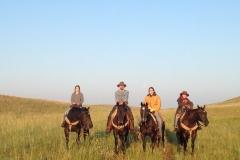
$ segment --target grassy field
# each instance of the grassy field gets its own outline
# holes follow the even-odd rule
[[[192,158],[190,151],[190,142],[188,145],[188,151],[186,156],[177,152],[177,142],[175,134],[173,131],[173,118],[175,111],[170,109],[161,111],[166,118],[166,152],[162,153],[162,148],[155,148],[153,155],[150,149],[150,143],[147,143],[147,152],[143,154],[141,141],[136,141],[135,135],[130,135],[128,140],[129,144],[125,158],[122,154],[115,155],[113,151],[114,145],[114,141],[112,133],[107,135],[104,133],[107,117],[112,107],[105,105],[93,105],[90,110],[94,127],[90,130],[91,134],[85,143],[81,137],[81,147],[79,150],[75,142],[76,134],[71,132],[70,139],[70,149],[66,151],[65,144],[65,138],[63,130],[60,126],[62,119],[63,113],[70,105],[66,103],[34,99],[22,98],[0,95],[0,137],[1,141],[0,150],[0,160],[16,159],[27,160],[35,159],[40,160],[70,160],[79,159],[83,160],[120,159],[127,159],[131,160],[144,159],[148,159],[155,160],[164,159],[168,160],[173,159],[196,159],[203,160],[207,159],[216,160],[240,160],[240,97],[216,104],[207,105],[208,118],[210,122],[209,126],[198,132],[198,135],[195,144],[195,156]],[[139,116],[139,108],[131,107],[135,118],[135,125]]]

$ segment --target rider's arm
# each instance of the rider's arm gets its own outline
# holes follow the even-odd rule
[[[74,94],[72,94],[71,97],[71,104],[75,103],[74,100]]]
[[[159,96],[157,95],[158,96],[157,101],[157,108],[158,106],[160,111],[161,105],[161,100]]]
[[[193,107],[193,102],[191,102],[188,98],[189,105],[192,110]]]
[[[125,102],[128,102],[129,94],[129,90],[128,92],[127,90],[124,98]]]
[[[118,102],[119,102],[118,96],[118,92],[117,94],[118,90],[116,93],[115,91],[115,101]]]
[[[80,95],[80,104],[78,105],[82,105],[82,104],[84,101],[84,97],[82,93]]]

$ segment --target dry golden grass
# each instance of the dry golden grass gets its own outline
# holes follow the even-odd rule
[[[63,112],[69,107],[68,103],[50,101],[35,99],[22,98],[0,95],[0,137],[1,141],[0,152],[0,159],[25,159],[23,160],[40,159],[44,160],[51,159],[55,160],[90,159],[123,159],[123,154],[115,155],[113,151],[114,143],[113,135],[104,133],[107,117],[112,107],[111,105],[92,105],[90,110],[94,127],[91,130],[91,134],[85,143],[81,137],[81,148],[78,150],[75,140],[75,134],[71,132],[70,139],[70,150],[66,150],[65,145],[65,139],[63,130],[60,126],[62,120]],[[240,116],[239,96],[238,98],[223,102],[219,104],[207,105],[208,118],[210,122],[209,126],[198,132],[198,136],[195,145],[195,157],[190,156],[190,150],[186,156],[177,152],[177,143],[175,134],[173,131],[173,118],[175,111],[174,109],[160,111],[166,118],[166,135],[167,139],[166,146],[166,153],[162,153],[162,148],[155,148],[154,154],[151,153],[149,142],[147,152],[143,154],[142,147],[142,143],[136,141],[136,137],[132,135],[129,136],[129,146],[125,158],[130,160],[147,159],[155,160],[164,159],[197,159],[201,160],[210,159],[227,159],[240,159]],[[139,115],[139,108],[132,107],[136,125]],[[190,148],[190,142],[187,147]],[[222,104],[229,107],[221,106]]]

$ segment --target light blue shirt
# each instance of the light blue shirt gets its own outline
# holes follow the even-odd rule
[[[125,90],[121,93],[119,90],[115,92],[115,98],[116,102],[119,101],[124,101],[124,99],[127,103],[128,102],[129,92],[130,91]]]

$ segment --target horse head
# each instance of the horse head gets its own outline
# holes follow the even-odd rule
[[[122,104],[120,105],[117,101],[118,110],[117,111],[118,123],[119,125],[123,125],[124,121],[125,113],[125,102]]]
[[[90,107],[85,108],[84,106],[82,109],[83,111],[81,119],[82,118],[81,124],[83,125],[83,128],[88,129],[93,127],[93,124],[91,119],[90,112],[89,111]]]
[[[206,108],[205,104],[203,107],[201,107],[197,105],[198,109],[197,107],[197,112],[199,116],[198,119],[200,121],[205,125],[203,126],[208,126],[209,122],[207,117],[207,113],[205,109]]]
[[[141,118],[141,122],[146,122],[147,120],[147,116],[149,113],[150,112],[148,108],[148,103],[145,104],[141,102],[141,107],[140,112]]]

